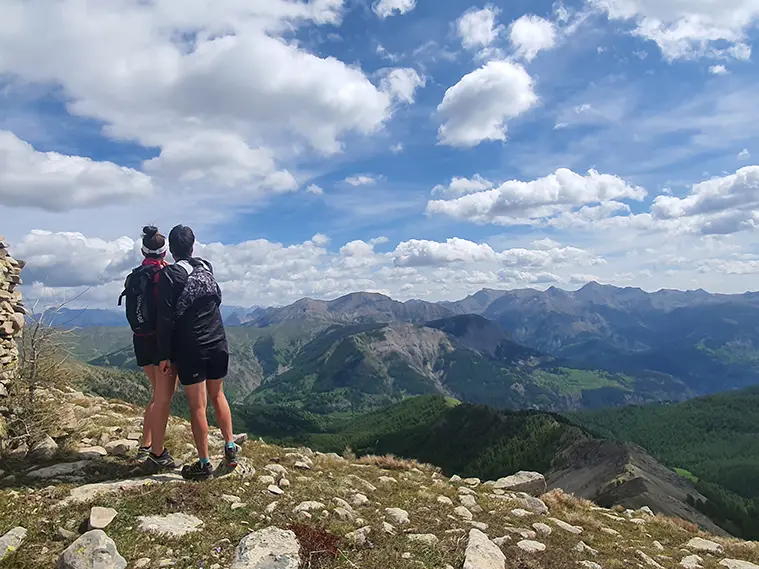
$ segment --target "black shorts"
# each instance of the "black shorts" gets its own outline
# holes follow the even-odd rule
[[[176,366],[179,380],[182,385],[192,385],[208,380],[217,380],[222,379],[228,374],[229,355],[226,346],[214,348],[204,350],[194,350],[187,353],[178,354],[173,360]]]
[[[161,362],[158,359],[158,353],[157,334],[146,336],[141,336],[133,335],[133,344],[136,361],[138,366],[143,367],[150,365],[157,365]]]

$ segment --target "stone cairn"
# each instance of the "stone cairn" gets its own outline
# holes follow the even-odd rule
[[[24,327],[26,311],[23,307],[21,293],[17,288],[21,283],[20,273],[26,263],[15,259],[8,253],[8,245],[0,235],[0,397],[7,397],[9,384],[15,377],[19,361],[19,351],[16,339],[21,333]]]

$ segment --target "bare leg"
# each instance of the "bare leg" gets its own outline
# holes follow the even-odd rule
[[[184,388],[190,407],[191,415],[191,424],[193,435],[198,453],[199,459],[208,459],[208,426],[206,414],[207,403],[206,382],[202,382],[191,385],[185,385]]]
[[[175,391],[178,378],[174,372],[171,377],[164,376],[156,366],[155,371],[156,384],[155,382],[154,399],[151,424],[152,438],[152,451],[154,455],[161,455],[165,447],[165,435],[170,409],[171,400]]]
[[[155,400],[156,376],[157,370],[156,366],[150,365],[142,367],[148,379],[151,386],[151,398],[146,407],[144,415],[142,440],[140,446],[144,448],[152,446],[152,433],[153,409]]]
[[[208,396],[213,407],[216,420],[222,432],[225,442],[228,443],[233,441],[233,432],[231,412],[228,402],[223,391],[223,380],[206,380]]]

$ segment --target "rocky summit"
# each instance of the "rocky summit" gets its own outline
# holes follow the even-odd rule
[[[649,509],[606,509],[558,489],[546,492],[546,482],[539,473],[521,472],[493,481],[444,476],[437,468],[409,460],[368,457],[356,460],[303,448],[283,448],[255,440],[242,443],[239,468],[229,473],[217,467],[215,479],[202,483],[187,483],[175,472],[146,477],[135,471],[134,449],[123,441],[142,426],[139,407],[67,389],[47,388],[40,394],[74,417],[53,453],[37,461],[29,456],[5,462],[0,477],[0,562],[3,568],[112,569],[139,568],[268,569],[331,568],[360,569],[486,569],[645,568],[759,569],[759,544],[707,534],[688,522],[655,514]],[[167,444],[186,461],[193,457],[191,432],[187,421],[171,417]],[[220,464],[222,437],[214,429],[210,435],[215,464]],[[98,447],[119,449],[120,453],[94,451]]]

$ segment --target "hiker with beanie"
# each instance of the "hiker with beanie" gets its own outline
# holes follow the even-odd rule
[[[191,228],[179,224],[169,233],[169,249],[176,263],[165,268],[160,274],[158,304],[158,353],[162,373],[169,375],[175,372],[184,388],[191,409],[191,425],[199,460],[182,468],[182,477],[192,480],[204,480],[212,477],[214,471],[209,459],[208,445],[207,400],[210,399],[216,419],[225,440],[224,462],[227,467],[234,468],[237,464],[237,447],[233,441],[231,412],[223,390],[223,378],[227,375],[229,359],[227,340],[219,307],[222,300],[221,290],[213,275],[213,268],[209,262],[193,256],[195,237]],[[154,446],[163,441],[169,413],[169,399],[155,402],[156,429],[153,436]]]
[[[166,238],[153,226],[145,226],[143,230],[141,251],[144,258],[140,266],[134,269],[126,279],[123,291],[117,304],[122,305],[122,299],[126,297],[126,316],[133,333],[133,345],[135,357],[138,366],[142,367],[151,387],[151,398],[145,410],[141,443],[138,449],[137,459],[141,461],[148,458],[153,440],[153,415],[156,390],[163,390],[171,398],[176,387],[176,379],[164,377],[159,370],[160,359],[158,353],[157,324],[158,281],[160,272],[167,264],[164,259],[168,250]],[[167,451],[168,459],[165,463],[174,462]]]

